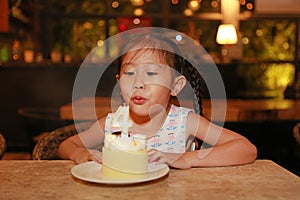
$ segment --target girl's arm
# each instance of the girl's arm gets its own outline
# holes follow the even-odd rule
[[[203,149],[197,151],[191,152],[187,152],[184,156],[183,154],[184,159],[190,159],[191,167],[202,166],[221,166],[236,165],[245,164],[253,162],[256,158],[257,154],[257,150],[255,146],[247,139],[241,135],[236,133],[232,131],[216,125],[207,120],[201,116],[191,112],[188,116],[187,125],[187,134],[194,134],[196,137],[212,146],[211,148]]]
[[[100,119],[100,120],[93,124],[89,129],[71,137],[61,143],[58,150],[59,157],[63,159],[69,159],[74,161],[78,164],[79,163],[90,161],[92,160],[97,162],[101,162],[101,152],[99,151],[103,145],[104,135],[103,129],[100,127],[103,127],[105,119]]]
[[[149,152],[150,156],[150,161],[154,161],[165,162],[172,167],[179,168],[202,167],[224,166],[237,165],[245,164],[253,162],[256,158],[257,154],[257,150],[255,146],[251,143],[244,137],[234,132],[216,125],[210,122],[204,118],[194,113],[190,112],[188,116],[187,125],[187,134],[192,135],[209,144],[213,146],[210,148],[202,149],[195,151],[187,152],[183,154],[175,154],[159,152],[155,150],[152,150]]]

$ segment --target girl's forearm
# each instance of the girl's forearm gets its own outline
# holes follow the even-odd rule
[[[243,139],[237,139],[214,147],[203,149],[196,151],[185,153],[191,158],[192,167],[204,167],[223,166],[238,165],[251,163],[255,160],[257,155],[257,151],[256,147],[247,140]]]
[[[83,149],[76,144],[70,140],[65,140],[65,141],[60,144],[62,145],[60,145],[58,150],[58,154],[61,159],[67,159],[74,160],[74,155],[76,155],[76,152],[81,151],[79,150]]]

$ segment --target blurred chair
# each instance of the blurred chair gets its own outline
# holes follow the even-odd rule
[[[89,128],[94,122],[81,122],[83,123],[78,123],[75,127],[75,124],[65,126],[48,133],[41,133],[40,137],[38,137],[38,141],[34,148],[32,155],[32,159],[35,160],[54,160],[59,159],[58,152],[57,153],[60,144],[66,139]]]
[[[69,125],[73,123],[72,121],[62,120],[60,118],[59,114],[59,110],[58,108],[38,107],[23,107],[18,109],[18,111],[19,115],[23,118],[27,136],[30,147],[31,152],[32,151],[36,143],[33,139],[42,132],[49,132],[63,126]]]
[[[6,142],[4,137],[0,132],[0,158],[1,160],[3,156],[6,149]]]
[[[300,122],[294,126],[293,131],[293,135],[298,144],[300,145]]]
[[[297,143],[296,148],[296,153],[295,153],[297,158],[299,159],[300,157],[300,122],[294,126],[293,131],[293,135]],[[298,170],[297,168],[295,173],[299,176],[300,176],[300,167],[298,164]]]
[[[293,131],[293,135],[297,143],[296,149],[296,153],[299,158],[300,158],[300,122],[294,126]]]

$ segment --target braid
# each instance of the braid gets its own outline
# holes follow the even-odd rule
[[[202,102],[202,88],[203,80],[200,74],[196,68],[190,63],[186,60],[184,60],[184,74],[194,91],[193,92],[193,105],[195,113],[200,114],[202,117],[203,115]]]

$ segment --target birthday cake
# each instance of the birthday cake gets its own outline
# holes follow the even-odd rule
[[[121,130],[120,132],[106,133],[104,141],[104,146],[102,149],[102,175],[107,178],[116,178],[120,179],[125,178],[125,179],[132,178],[139,178],[145,176],[147,172],[148,164],[148,157],[147,152],[145,147],[146,141],[146,136],[139,134],[128,134],[128,129],[133,125],[129,119],[129,106],[120,106],[114,115],[114,117],[112,120],[112,126],[117,127]]]

